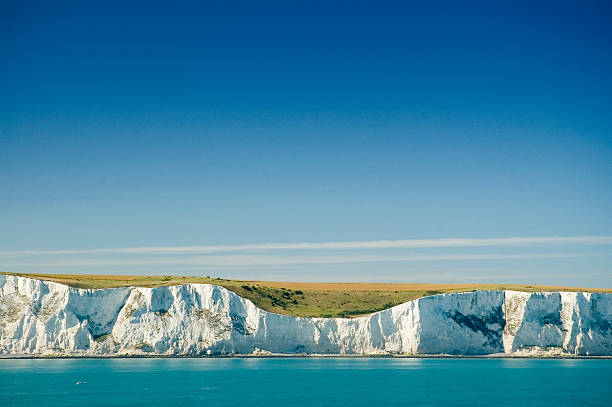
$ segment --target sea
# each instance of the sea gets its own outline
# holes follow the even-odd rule
[[[517,359],[453,358],[293,358],[192,358],[68,359],[0,359],[0,406],[76,406],[83,407],[106,406],[261,406],[474,406],[612,406],[612,359]]]

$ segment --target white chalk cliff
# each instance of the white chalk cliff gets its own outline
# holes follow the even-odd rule
[[[247,300],[222,287],[205,284],[197,284],[152,288],[135,287],[93,290],[75,289],[62,284],[0,274],[0,355],[112,356],[131,355],[193,355],[264,354],[412,355],[429,354],[473,355],[497,354],[518,355],[612,355],[612,293],[553,292],[531,293],[512,291],[481,291],[431,296],[412,301],[366,316],[351,319],[292,317],[266,312]]]

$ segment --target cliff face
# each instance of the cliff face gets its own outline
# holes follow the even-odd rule
[[[152,288],[124,288],[97,290],[76,289],[57,283],[0,275],[0,355],[185,355],[275,353],[299,354],[438,354],[469,355],[505,353],[511,355],[612,355],[612,294],[592,293],[529,293],[510,291],[482,291],[432,296],[405,303],[371,315],[352,319],[292,317],[265,312],[249,301],[219,286],[199,284]]]

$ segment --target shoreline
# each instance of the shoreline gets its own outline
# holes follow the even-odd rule
[[[567,360],[576,359],[612,359],[611,355],[515,355],[499,354],[477,355],[447,355],[443,354],[429,355],[351,355],[329,354],[276,354],[264,355],[242,354],[233,354],[229,355],[205,355],[201,356],[189,355],[79,355],[0,355],[0,360],[34,359],[38,360],[49,359],[295,359],[367,359],[563,359]]]

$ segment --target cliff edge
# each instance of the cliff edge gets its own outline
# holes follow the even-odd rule
[[[350,319],[293,317],[264,311],[251,302],[222,287],[209,284],[189,284],[153,288],[131,287],[93,290],[72,288],[62,284],[8,275],[0,275],[0,355],[71,356],[109,356],[146,355],[183,356],[249,354],[412,355],[475,355],[504,354],[510,356],[612,356],[612,293],[546,292],[532,293],[504,290],[443,294],[418,299],[369,315]]]

